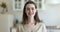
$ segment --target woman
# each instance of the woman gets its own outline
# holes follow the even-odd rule
[[[19,32],[47,32],[45,26],[45,24],[44,24],[39,20],[37,8],[36,4],[32,1],[28,1],[25,5],[23,11],[23,21],[22,22],[19,26]]]

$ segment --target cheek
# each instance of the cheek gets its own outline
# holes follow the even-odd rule
[[[34,14],[36,14],[36,11],[34,11]]]
[[[30,11],[25,11],[26,14],[30,13],[28,12]]]

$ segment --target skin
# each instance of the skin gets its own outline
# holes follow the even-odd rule
[[[27,29],[34,29],[36,25],[34,25],[35,21],[34,18],[35,14],[37,11],[37,9],[36,9],[34,4],[27,4],[25,13],[27,14],[28,18],[27,22],[28,20],[29,22],[29,24],[25,25],[29,28]]]

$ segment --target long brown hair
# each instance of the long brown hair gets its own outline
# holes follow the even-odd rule
[[[37,6],[36,5],[33,1],[29,1],[25,3],[25,5],[23,9],[23,13],[22,24],[26,24],[29,23],[25,20],[28,20],[28,17],[25,12],[27,4],[34,4],[35,5],[35,9],[37,9]],[[37,11],[34,17],[35,23],[35,24],[41,22],[38,16],[38,12]]]

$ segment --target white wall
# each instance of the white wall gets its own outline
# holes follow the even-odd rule
[[[46,25],[50,26],[49,25],[53,26],[52,25],[56,26],[54,25],[60,25],[60,4],[56,5],[50,5],[46,4],[45,7],[46,5],[46,10],[41,12],[40,15],[43,20],[46,24]]]

